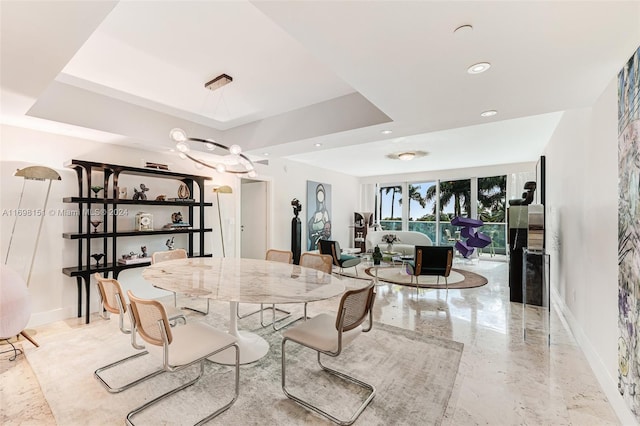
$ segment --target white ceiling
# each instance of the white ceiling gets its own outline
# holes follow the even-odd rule
[[[167,132],[174,127],[183,127],[190,136],[215,139],[226,144],[238,143],[253,158],[283,157],[359,176],[379,175],[536,161],[565,110],[591,106],[640,43],[640,2],[601,1],[468,1],[255,1],[187,1],[17,2],[1,1],[1,93],[2,122],[157,150],[168,150],[172,145]],[[223,73],[233,76],[233,83],[213,92],[204,88],[204,83]],[[410,150],[424,151],[428,154],[409,162],[390,159],[386,155]],[[481,60],[493,64],[484,74],[469,75],[465,69]],[[453,33],[462,24],[473,25],[473,32]],[[498,109],[498,116],[481,118],[482,110]]]

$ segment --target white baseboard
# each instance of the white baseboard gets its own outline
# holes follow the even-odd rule
[[[577,321],[568,307],[557,292],[555,288],[551,288],[551,292],[553,304],[559,313],[558,317],[571,332],[578,345],[583,352],[594,374],[614,411],[622,425],[639,425],[638,421],[635,417],[618,391],[617,378],[611,377],[604,363],[587,338],[582,328]]]
[[[67,319],[72,318],[77,316],[77,308],[73,307],[63,308],[55,309],[50,311],[34,313],[32,314],[28,323],[26,327],[36,327]]]

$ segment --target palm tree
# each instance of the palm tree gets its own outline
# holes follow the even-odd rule
[[[420,187],[415,185],[409,184],[408,189],[409,200],[412,200],[418,202],[422,208],[426,208],[426,200],[419,192]],[[400,205],[402,205],[402,198],[398,199]],[[409,218],[410,216],[410,209],[411,205],[409,202]]]
[[[393,220],[394,218],[394,211],[395,197],[396,193],[400,193],[400,195],[402,190],[401,186],[389,186],[385,187],[381,187],[380,192],[384,191],[386,195],[387,194],[392,193],[391,204],[391,215],[390,219]],[[382,218],[382,203],[380,203],[380,213],[379,217]]]
[[[454,216],[462,216],[463,207],[466,214],[470,213],[471,195],[471,184],[469,179],[460,180],[440,182],[440,204],[441,208],[449,203],[453,197],[454,203]],[[436,196],[436,187],[435,185],[428,188],[426,192],[425,201],[428,202],[434,200]],[[436,205],[434,202],[433,212],[434,216],[436,213]]]
[[[506,183],[506,175],[489,177],[478,179],[478,203],[477,207],[478,217],[485,222],[504,222],[505,218],[505,205]]]

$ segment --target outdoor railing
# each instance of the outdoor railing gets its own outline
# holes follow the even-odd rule
[[[496,254],[506,254],[506,223],[502,222],[488,222],[478,229],[492,239],[492,247]],[[420,232],[426,235],[436,244],[436,221],[409,221],[407,230]],[[440,224],[440,245],[455,245],[456,235],[459,235],[459,227],[452,225],[448,222],[441,221]],[[385,231],[402,231],[402,222],[398,220],[381,220],[380,223]],[[453,239],[451,242],[446,235],[445,229],[448,229]],[[491,249],[489,245],[483,251],[488,253]]]

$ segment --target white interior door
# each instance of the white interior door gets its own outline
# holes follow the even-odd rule
[[[242,179],[241,188],[241,258],[264,259],[267,248],[267,230],[268,208],[267,196],[268,190],[268,182]]]

